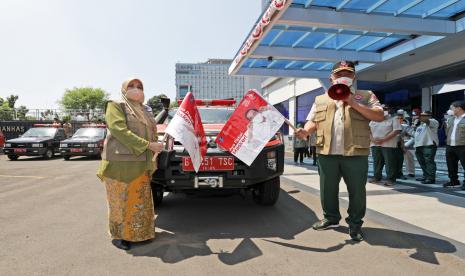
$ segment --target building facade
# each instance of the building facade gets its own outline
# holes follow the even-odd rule
[[[272,0],[261,0],[262,11],[264,11],[269,5],[271,1]]]
[[[258,89],[261,93],[261,87],[262,77],[238,76],[229,76],[228,69],[233,60],[221,59],[210,59],[206,62],[202,63],[176,63],[176,99],[181,99],[189,92],[193,92],[195,98],[202,99],[224,99],[233,98],[237,101],[240,101],[245,93],[250,89]]]

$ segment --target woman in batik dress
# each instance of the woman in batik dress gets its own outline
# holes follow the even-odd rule
[[[162,150],[163,144],[157,142],[157,136],[156,123],[148,107],[143,104],[144,100],[143,83],[138,79],[131,79],[123,83],[121,93],[122,97],[121,101],[111,101],[107,103],[105,116],[108,130],[108,134],[105,140],[100,167],[97,174],[106,187],[109,213],[109,231],[113,245],[124,250],[130,249],[132,243],[154,239],[155,234],[153,200],[150,185],[151,175],[156,169],[156,164],[153,157]]]

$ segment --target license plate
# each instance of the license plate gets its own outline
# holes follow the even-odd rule
[[[81,152],[84,150],[80,149],[70,149],[70,152]]]
[[[234,157],[222,156],[209,156],[205,157],[200,167],[199,171],[221,171],[234,170]],[[183,157],[182,167],[184,171],[194,171],[193,165],[190,157]]]
[[[21,153],[23,153],[27,151],[26,149],[14,149],[14,152]]]

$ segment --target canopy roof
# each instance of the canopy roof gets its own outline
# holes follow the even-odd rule
[[[462,17],[465,12],[465,0],[272,0],[269,7],[259,18],[236,55],[229,70],[230,74],[286,77],[327,78],[334,63],[340,60],[350,60],[358,62],[357,71],[375,70],[377,66],[397,58],[409,52],[416,51],[426,46],[459,34],[464,35],[465,21]]]

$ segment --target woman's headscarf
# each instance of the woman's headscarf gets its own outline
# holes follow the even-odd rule
[[[143,86],[142,80],[135,78],[132,79],[129,79],[123,82],[121,92],[122,98],[125,103],[126,103],[128,111],[130,112],[140,121],[146,125],[149,125],[145,115],[145,107],[144,109],[143,103],[140,103],[127,99],[126,94],[128,89],[128,85],[133,81],[135,80],[139,81],[142,85]]]

